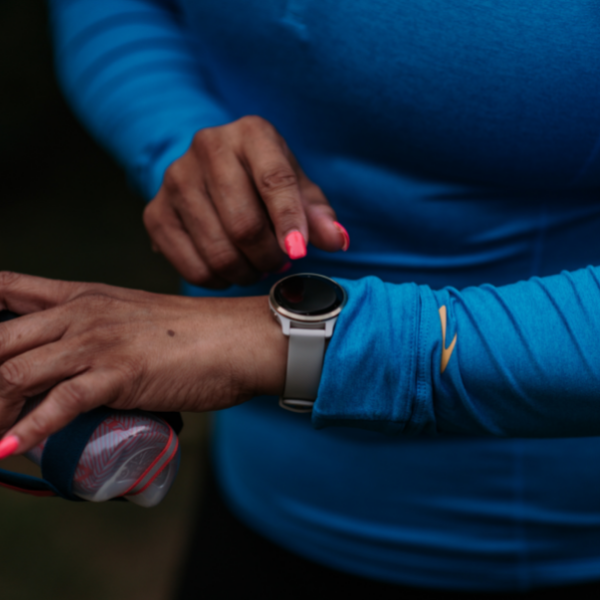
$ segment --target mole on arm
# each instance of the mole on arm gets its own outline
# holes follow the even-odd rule
[[[172,330],[168,330],[167,332],[170,337],[174,337],[175,336],[175,332]]]

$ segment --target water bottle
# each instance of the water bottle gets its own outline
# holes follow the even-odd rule
[[[96,427],[81,455],[73,479],[72,493],[83,499],[94,502],[101,502],[122,496],[134,504],[146,507],[155,506],[164,498],[174,481],[179,467],[180,447],[177,435],[171,426],[158,416],[151,413],[121,412],[115,410]],[[41,467],[42,456],[47,439],[24,455]],[[43,401],[43,395],[27,400],[18,418],[21,419]],[[19,316],[7,311],[0,311],[0,323]]]

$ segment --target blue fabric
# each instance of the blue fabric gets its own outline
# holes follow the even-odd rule
[[[600,268],[592,268],[500,287],[485,285],[459,291],[451,287],[435,292],[426,286],[385,284],[375,278],[340,282],[350,295],[338,325],[345,334],[334,337],[326,355],[326,362],[313,417],[314,426],[350,425],[392,433],[420,434],[441,432],[520,437],[564,437],[597,435],[600,430],[600,366],[598,344],[600,337]],[[442,374],[442,343],[440,307],[447,307],[446,349],[456,334],[455,350]],[[393,356],[396,360],[382,360],[382,356]],[[375,312],[382,318],[373,320]]]
[[[183,153],[197,128],[219,125],[248,114],[259,114],[276,125],[309,176],[323,189],[352,238],[350,251],[333,255],[313,249],[294,270],[319,272],[343,280],[351,297],[329,347],[313,419],[281,412],[273,398],[260,398],[217,415],[215,444],[218,473],[231,505],[246,522],[280,544],[310,558],[350,572],[406,584],[474,590],[514,590],[597,578],[600,571],[600,439],[592,437],[540,439],[546,436],[578,436],[599,434],[596,401],[600,356],[593,342],[598,339],[600,186],[600,24],[594,2],[456,0],[336,0],[105,0],[51,0],[58,68],[66,95],[89,128],[119,159],[148,199],[157,192],[166,166]],[[447,310],[446,349],[456,333],[457,343],[443,374],[440,307]],[[227,294],[266,293],[271,281]],[[186,285],[187,294],[206,294]]]

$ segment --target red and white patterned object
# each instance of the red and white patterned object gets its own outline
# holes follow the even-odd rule
[[[133,415],[125,413],[116,413],[106,419],[96,428],[82,454],[74,476],[73,485],[73,493],[87,500],[99,502],[126,495],[131,501],[147,506],[154,505],[165,495],[173,480],[177,470],[176,459],[179,453],[178,439],[172,428],[159,418],[148,415]],[[45,440],[26,455],[39,465],[41,461]],[[149,490],[153,483],[159,484],[161,490]],[[153,498],[144,500],[143,495],[148,491],[145,495]]]

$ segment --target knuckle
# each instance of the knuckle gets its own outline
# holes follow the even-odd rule
[[[115,301],[106,292],[102,290],[99,285],[99,288],[88,291],[84,293],[74,300],[73,302],[81,306],[85,309],[103,309]]]
[[[124,389],[129,390],[129,397],[134,390],[139,390],[143,377],[143,362],[139,357],[133,356],[124,356],[115,367],[116,375],[113,379],[112,387],[114,392],[117,389]]]
[[[65,411],[72,414],[81,412],[79,411],[86,406],[86,402],[89,397],[89,391],[88,387],[77,379],[75,379],[64,384],[57,391],[57,400]]]
[[[226,145],[222,129],[221,127],[210,127],[197,131],[193,138],[191,147],[198,157],[209,158],[216,154],[220,154],[226,149]]]
[[[195,148],[200,148],[204,146],[209,139],[213,137],[215,128],[204,128],[197,131],[194,135],[192,141],[192,146]]]
[[[113,297],[99,285],[97,288],[84,292],[70,303],[70,309],[74,309],[85,318],[86,327],[96,329],[104,324],[108,317],[118,312],[118,300]],[[97,336],[97,330],[93,332]]]
[[[204,217],[207,201],[202,195],[192,189],[182,190],[177,200],[176,212],[177,212],[177,223],[169,223],[169,228],[180,236],[183,231],[186,236],[193,237],[187,232],[196,230],[204,231]]]
[[[5,390],[18,389],[24,385],[30,375],[30,370],[29,366],[25,360],[11,360],[4,363],[0,368],[0,387]]]
[[[86,323],[86,331],[80,334],[78,340],[81,356],[80,363],[84,366],[89,366],[105,360],[106,358],[105,353],[121,343],[121,333],[115,325],[110,323],[108,319],[102,315],[96,315]],[[86,354],[93,354],[93,358],[89,358]]]
[[[120,361],[117,367],[117,369],[122,379],[123,383],[131,384],[137,381],[141,370],[141,366],[139,361],[132,357],[128,358]]]
[[[165,171],[163,178],[162,186],[167,192],[176,193],[180,191],[185,181],[185,171],[179,161],[176,161],[170,164]]]
[[[258,182],[259,188],[262,194],[272,195],[282,191],[291,189],[298,186],[298,178],[292,169],[289,166],[280,165],[267,168],[261,175]]]
[[[223,156],[230,152],[231,144],[229,139],[220,135],[213,134],[209,136],[203,145],[202,149],[205,154],[205,159],[212,169],[214,170]]]
[[[221,275],[227,275],[236,270],[238,266],[238,257],[236,253],[229,248],[217,246],[211,250],[209,262],[211,270]]]
[[[17,273],[12,272],[8,271],[0,271],[0,287],[9,287],[13,286],[22,280],[23,276]]]
[[[154,210],[150,210],[150,207],[148,207],[144,210],[142,218],[144,226],[147,232],[152,240],[157,234],[160,230],[162,226],[161,220],[157,218]]]
[[[294,204],[290,203],[286,203],[281,205],[278,209],[278,214],[280,223],[285,224],[291,224],[298,223],[303,216],[303,209],[301,205]]]
[[[39,414],[38,410],[34,410],[28,417],[29,422],[28,425],[30,435],[38,439],[43,439],[48,436],[48,425],[46,419],[43,415]]]
[[[231,222],[229,233],[233,241],[240,246],[252,245],[262,240],[270,229],[266,221],[254,215],[237,215]]]
[[[248,115],[239,119],[237,122],[244,130],[254,132],[260,130],[268,129],[272,129],[272,125],[268,121],[261,117],[257,115]]]
[[[158,219],[157,210],[158,208],[153,201],[147,205],[143,212],[143,222],[146,229],[150,232],[156,230],[160,225],[160,220]]]

